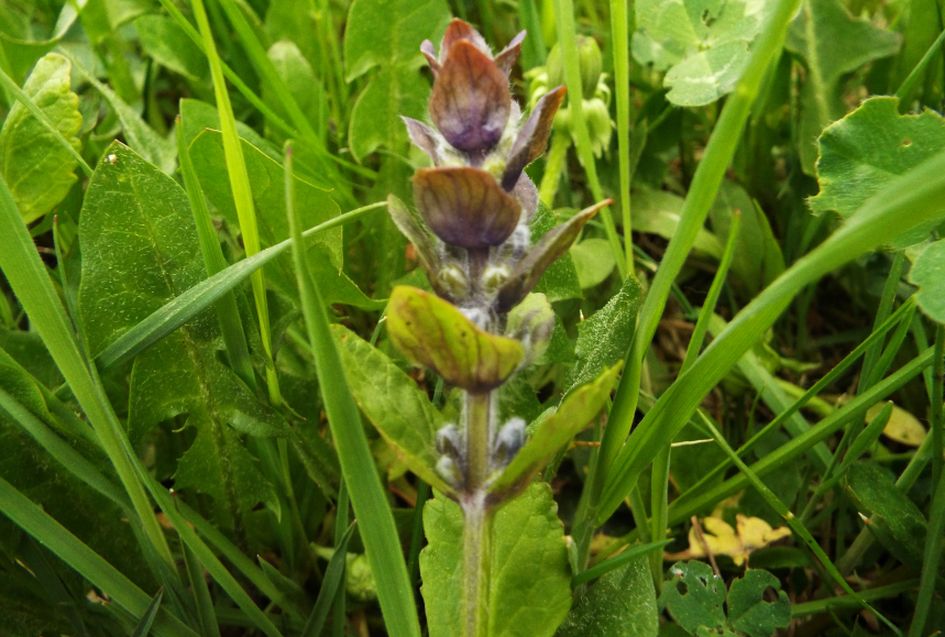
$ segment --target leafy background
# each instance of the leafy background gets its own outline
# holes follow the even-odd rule
[[[4,635],[447,635],[456,631],[461,516],[435,469],[434,431],[458,418],[456,393],[431,373],[412,366],[392,348],[382,313],[394,284],[429,288],[409,247],[382,209],[388,193],[410,202],[409,176],[426,161],[409,143],[399,115],[424,119],[430,82],[418,45],[438,40],[452,15],[472,21],[496,48],[528,29],[512,90],[526,106],[560,82],[570,91],[546,157],[529,168],[544,203],[531,226],[536,238],[598,199],[615,199],[537,286],[555,312],[555,328],[546,351],[502,389],[501,411],[527,420],[534,441],[502,486],[552,461],[497,519],[491,602],[495,635],[770,635],[929,634],[945,625],[942,597],[945,496],[942,467],[945,265],[943,11],[935,0],[687,0],[347,1],[10,0],[0,5],[0,505],[0,629]]]

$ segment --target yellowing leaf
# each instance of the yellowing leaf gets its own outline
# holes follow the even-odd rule
[[[706,547],[712,555],[727,555],[739,566],[746,562],[752,552],[791,535],[791,531],[786,527],[773,528],[764,520],[760,518],[736,514],[736,529],[719,517],[713,516],[706,517],[702,522],[703,533],[701,542],[694,527],[689,531],[689,550],[668,556],[667,559],[689,559],[707,556]]]
[[[882,433],[888,438],[896,442],[913,447],[919,447],[927,435],[926,430],[916,417],[909,412],[897,406],[893,405],[892,413]],[[867,420],[871,420],[877,416],[883,407],[882,403],[874,405],[866,413]]]
[[[397,286],[392,291],[388,307],[388,329],[392,342],[413,362],[432,368],[450,384],[475,392],[487,391],[501,384],[516,370],[524,355],[523,346],[513,339],[489,333],[479,328],[458,309],[443,299],[418,289],[405,286]]]

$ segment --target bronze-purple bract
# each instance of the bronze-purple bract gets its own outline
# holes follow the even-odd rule
[[[413,178],[415,201],[424,220],[436,235],[446,243],[469,249],[481,249],[499,245],[504,242],[515,229],[521,214],[521,204],[512,196],[502,189],[491,174],[481,169],[471,167],[421,168]]]
[[[562,102],[566,92],[565,87],[561,86],[554,89],[542,97],[535,106],[531,114],[522,127],[512,147],[501,181],[503,188],[507,190],[513,189],[518,181],[520,175],[526,166],[540,156],[545,150],[555,115]]]
[[[609,199],[583,210],[564,223],[553,228],[544,235],[537,244],[531,247],[525,257],[517,263],[508,280],[499,290],[496,302],[496,309],[505,314],[521,301],[535,286],[548,266],[566,251],[577,237],[581,229],[598,211],[613,202]]]
[[[494,147],[500,139],[508,121],[511,109],[511,98],[508,79],[491,58],[470,41],[465,39],[457,41],[451,46],[434,84],[429,106],[431,118],[446,140],[454,147],[471,155],[483,155]]]
[[[485,40],[473,26],[459,18],[454,18],[448,26],[441,41],[439,56],[437,53],[432,42],[427,40],[422,41],[420,49],[427,60],[434,76],[438,74],[447,54],[454,43],[460,40],[466,40],[472,43],[484,53],[492,57],[490,48]],[[507,75],[511,72],[520,54],[521,46],[526,34],[524,30],[516,35],[502,51],[494,57],[494,61],[501,70]]]

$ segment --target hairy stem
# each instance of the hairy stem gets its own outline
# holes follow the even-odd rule
[[[491,468],[491,448],[494,430],[493,422],[495,411],[493,403],[493,392],[476,393],[466,392],[464,396],[465,446],[464,493],[460,500],[464,516],[463,547],[463,637],[482,637],[488,634],[491,539],[493,510],[487,504],[485,487]]]
[[[464,519],[463,544],[463,637],[483,637],[488,635],[491,543],[493,511],[486,505],[485,491],[479,491],[463,499],[462,504]]]

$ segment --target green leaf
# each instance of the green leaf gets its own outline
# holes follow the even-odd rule
[[[382,146],[391,151],[399,151],[406,145],[407,137],[400,115],[424,118],[429,89],[418,69],[424,62],[418,48],[422,41],[442,32],[450,16],[450,10],[444,0],[354,0],[349,10],[344,45],[346,80],[351,82],[376,67],[376,71],[355,102],[351,114],[349,130],[349,142],[353,156],[358,160]]]
[[[544,293],[550,302],[556,302],[569,299],[583,298],[580,282],[573,260],[564,247],[562,255],[548,265],[533,291]],[[541,204],[530,223],[533,248],[540,243],[540,239],[558,225],[559,219],[555,213]]]
[[[780,589],[781,584],[777,577],[764,569],[748,569],[743,577],[736,579],[731,583],[727,599],[728,621],[733,629],[749,637],[769,637],[777,633],[779,629],[787,628],[791,620],[790,602],[786,593]],[[769,590],[776,591],[776,601],[768,601],[765,594]]]
[[[495,513],[492,544],[491,583],[489,594],[490,622],[488,634],[497,637],[540,637],[552,634],[567,614],[571,601],[569,565],[563,527],[556,514],[557,507],[547,484],[535,483],[521,495],[509,501]],[[461,622],[463,516],[458,504],[439,496],[428,501],[424,508],[423,523],[429,544],[420,555],[420,565],[430,636],[436,637],[453,635]]]
[[[846,110],[841,99],[840,81],[843,76],[856,70],[868,62],[894,54],[899,49],[899,38],[897,34],[876,27],[866,20],[852,17],[840,0],[807,0],[792,24],[785,42],[785,48],[801,57],[806,65],[807,74],[801,88],[800,151],[802,167],[807,174],[814,174],[817,155],[816,140],[825,126],[842,115]]]
[[[605,281],[617,265],[607,239],[591,238],[582,241],[572,246],[569,251],[575,267],[581,288],[586,289],[594,287]]]
[[[733,90],[748,60],[750,45],[761,29],[766,3],[753,0],[643,0],[635,4],[637,29],[632,38],[632,54],[641,65],[652,65],[659,71],[668,70],[663,84],[670,89],[666,97],[672,103],[681,106],[700,106],[711,103]]]
[[[453,305],[431,293],[405,286],[396,286],[391,294],[387,314],[387,323],[391,340],[412,362],[432,368],[450,384],[472,391],[486,391],[500,385],[516,370],[524,355],[523,345],[513,339],[486,332],[478,327]]]
[[[205,277],[187,197],[178,184],[118,142],[110,145],[92,177],[81,214],[80,241],[84,255],[78,305],[91,351],[96,352],[113,339]],[[229,526],[258,503],[274,496],[235,431],[259,435],[278,435],[286,429],[280,418],[260,402],[216,356],[217,327],[208,314],[204,314],[137,356],[132,370],[129,404],[129,425],[138,437],[156,424],[182,414],[189,414],[188,423],[197,429],[197,438],[178,464],[178,488],[193,487],[213,497],[219,518]]]
[[[148,161],[160,167],[163,172],[170,174],[175,169],[177,150],[173,137],[167,138],[161,136],[143,120],[141,115],[106,84],[98,80],[93,73],[80,64],[75,57],[70,57],[76,71],[98,91],[116,114],[121,124],[124,138],[133,149]]]
[[[668,240],[674,236],[680,224],[684,200],[678,195],[668,192],[644,187],[633,192],[633,230],[640,232],[654,234]],[[700,228],[693,243],[693,249],[716,259],[720,259],[723,251],[723,245],[718,238],[704,228]]]
[[[871,197],[882,189],[898,176],[906,173],[931,157],[945,145],[945,118],[928,109],[919,114],[900,115],[898,111],[899,101],[894,97],[874,97],[864,101],[857,109],[825,129],[818,140],[819,156],[816,166],[820,192],[808,202],[815,213],[833,211],[846,218],[850,216]],[[895,243],[900,248],[925,239],[931,228],[941,221],[939,217],[906,234]],[[945,217],[945,203],[941,211]]]
[[[509,313],[506,322],[505,334],[521,343],[525,350],[525,357],[522,366],[530,365],[541,358],[544,354],[549,344],[551,336],[555,326],[556,316],[552,307],[545,295],[538,293],[531,293]]]
[[[311,123],[325,122],[327,118],[324,90],[309,62],[304,56],[295,42],[288,40],[281,40],[274,43],[267,52],[267,56],[275,72],[297,104],[299,109]],[[263,96],[275,105],[279,105],[279,98],[274,91],[265,91]]]
[[[607,304],[587,319],[578,324],[578,334],[575,351],[578,361],[569,375],[566,385],[569,391],[596,378],[607,368],[622,360],[634,334],[641,293],[640,284],[631,277],[625,280],[621,288]]]
[[[769,284],[782,273],[785,267],[785,261],[779,244],[763,211],[742,187],[732,182],[726,181],[722,186],[714,207],[710,212],[714,231],[722,241],[727,240],[731,225],[731,216],[737,212],[741,215],[741,225],[735,245],[731,268],[732,274],[748,293],[753,295]]]
[[[135,20],[134,25],[144,52],[151,58],[168,69],[190,80],[195,81],[208,77],[208,67],[202,51],[172,19],[162,15],[151,14],[140,16]]]
[[[617,380],[622,362],[605,370],[592,382],[582,386],[570,393],[557,410],[551,415],[539,421],[528,440],[496,480],[489,488],[492,493],[501,493],[519,488],[544,467],[558,451],[590,422],[598,413],[603,406]]]
[[[260,240],[263,247],[270,246],[288,238],[288,226],[285,213],[284,174],[281,164],[261,148],[242,138],[243,154],[252,189]],[[322,290],[328,303],[344,303],[371,310],[378,309],[383,304],[367,297],[342,271],[342,230],[338,228],[325,231],[307,248],[313,270],[323,286]],[[199,181],[213,212],[222,215],[234,230],[239,227],[237,214],[228,181],[219,177],[226,171],[221,134],[214,130],[205,130],[198,134],[190,145],[190,152]],[[299,210],[303,227],[308,228],[336,217],[341,211],[326,189],[296,175],[295,185],[300,201],[306,202]],[[287,254],[266,267],[266,279],[287,298],[293,299],[297,296],[290,258]]]
[[[147,637],[150,633],[155,620],[160,609],[163,598],[163,589],[160,589],[154,596],[146,611],[139,620],[131,637]]]
[[[445,423],[443,417],[430,402],[413,381],[384,354],[349,330],[339,325],[332,325],[332,332],[338,346],[350,390],[360,409],[394,448],[411,471],[439,490],[448,493],[453,491],[434,470],[439,454],[435,447],[435,432]]]
[[[565,622],[557,632],[555,637],[583,637],[591,635],[621,635],[625,637],[656,637],[659,631],[659,615],[653,582],[645,557],[638,557],[623,567],[606,573],[577,600]]]
[[[866,526],[889,552],[904,564],[917,567],[922,563],[923,548],[926,537],[926,519],[916,505],[897,487],[895,478],[888,470],[870,462],[857,462],[850,465],[844,477],[844,486],[861,513],[870,517]]]
[[[16,102],[12,106],[0,132],[0,175],[8,184],[25,223],[30,223],[48,212],[63,199],[77,180],[75,173],[77,162],[51,131],[33,116],[22,103]],[[71,89],[71,66],[67,58],[55,53],[49,53],[39,60],[23,86],[23,91],[53,124],[58,132],[78,151],[82,146],[77,136],[82,124],[82,117],[78,109],[78,97]]]
[[[726,618],[723,606],[726,593],[723,580],[716,576],[709,565],[699,561],[675,563],[669,570],[670,578],[665,582],[659,601],[661,607],[665,607],[677,624],[691,634],[695,634],[699,628],[725,629]]]
[[[917,303],[929,318],[940,323],[945,323],[945,238],[926,246],[916,259],[909,274],[909,281],[920,288],[915,296]]]

